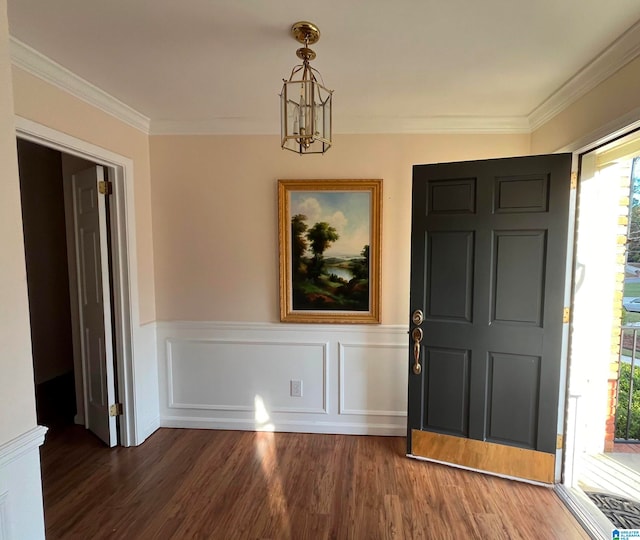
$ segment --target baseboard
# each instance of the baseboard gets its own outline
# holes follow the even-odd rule
[[[353,423],[319,422],[312,421],[306,422],[285,420],[281,421],[276,420],[260,425],[253,421],[245,419],[208,418],[188,417],[177,417],[165,416],[160,418],[160,427],[221,430],[286,432],[328,434],[359,435],[386,436],[406,436],[406,426],[380,423]]]
[[[142,427],[138,433],[138,439],[135,444],[140,445],[161,427],[160,416],[156,417],[145,426]]]

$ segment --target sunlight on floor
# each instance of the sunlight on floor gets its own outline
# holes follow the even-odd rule
[[[256,395],[254,400],[255,406],[256,438],[256,456],[260,461],[268,493],[267,497],[273,521],[277,520],[281,522],[279,527],[283,538],[291,539],[291,524],[287,501],[284,491],[281,472],[278,466],[277,453],[274,438],[274,427],[261,395]]]
[[[271,422],[270,416],[267,410],[263,399],[260,395],[256,395],[254,399],[255,409],[255,426],[256,430],[261,431],[274,431],[274,426]]]
[[[640,502],[640,472],[620,462],[615,455],[610,454],[584,455],[582,459],[582,472],[579,483],[581,488],[586,491],[595,491],[608,493],[631,499]]]

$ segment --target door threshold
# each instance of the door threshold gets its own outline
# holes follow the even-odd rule
[[[562,484],[557,484],[554,489],[558,496],[572,514],[593,540],[610,540],[612,531],[616,528],[607,518],[591,501],[584,492],[576,488],[569,488]]]

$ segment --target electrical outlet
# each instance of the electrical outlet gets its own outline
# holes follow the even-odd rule
[[[291,380],[290,383],[290,393],[292,397],[302,397],[303,393],[303,384],[301,380]]]

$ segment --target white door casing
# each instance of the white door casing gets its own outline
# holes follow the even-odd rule
[[[118,397],[123,407],[123,414],[119,417],[121,444],[125,446],[139,445],[159,427],[159,390],[157,374],[157,352],[155,324],[141,324],[140,307],[140,292],[138,274],[138,259],[135,193],[136,177],[132,159],[50,127],[16,115],[16,133],[19,137],[104,166],[109,170],[113,191],[110,200],[112,254],[112,286],[116,356],[118,384]],[[76,244],[71,240],[70,247]]]
[[[116,418],[109,414],[110,405],[115,403],[113,348],[108,260],[106,208],[104,196],[100,194],[98,188],[99,182],[104,181],[104,169],[100,166],[95,166],[72,175],[72,183],[78,295],[85,404],[85,426],[111,447],[117,444]]]

